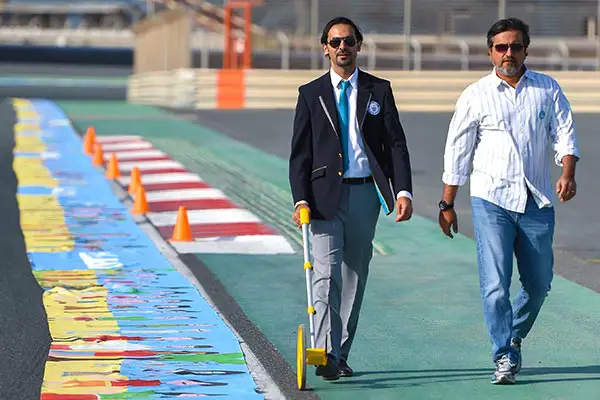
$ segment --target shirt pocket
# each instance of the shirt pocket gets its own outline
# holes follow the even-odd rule
[[[508,124],[505,123],[504,119],[500,117],[495,115],[488,114],[482,116],[479,126],[480,126],[480,131],[485,132],[504,132],[508,133]]]

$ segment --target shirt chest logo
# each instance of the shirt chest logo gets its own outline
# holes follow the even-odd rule
[[[369,114],[374,115],[374,116],[379,114],[381,110],[381,108],[380,104],[375,101],[371,101],[368,106],[368,110]]]

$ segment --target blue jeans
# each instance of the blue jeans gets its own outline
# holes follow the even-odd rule
[[[553,208],[539,208],[530,194],[524,213],[512,212],[480,198],[472,197],[473,222],[475,234],[484,319],[493,345],[492,358],[494,362],[507,353],[514,363],[518,360],[519,355],[510,345],[511,338],[524,339],[530,331],[550,288],[553,275],[553,255],[552,246],[555,221]],[[510,296],[510,286],[513,268],[513,252],[516,257],[520,277],[521,287],[511,307]]]

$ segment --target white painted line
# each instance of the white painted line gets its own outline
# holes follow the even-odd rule
[[[202,189],[185,189],[169,190],[151,191],[147,191],[146,196],[148,202],[154,202],[178,200],[191,200],[214,199],[226,198],[227,197],[221,190],[212,188],[204,188]]]
[[[261,222],[260,219],[249,211],[242,209],[208,209],[204,210],[188,210],[187,212],[189,225],[238,223],[257,222]],[[170,211],[168,212],[159,212],[146,214],[150,222],[157,227],[168,226],[175,226],[177,217],[177,211]]]
[[[115,153],[119,161],[133,160],[150,157],[167,157],[167,155],[161,151],[156,149],[148,149],[150,150],[129,151],[119,152],[115,152],[111,151],[104,154],[105,159],[109,159],[112,153]]]
[[[119,169],[122,171],[130,171],[133,167],[137,166],[140,171],[149,171],[162,169],[169,168],[184,168],[182,164],[176,161],[172,160],[159,160],[155,161],[136,161],[119,163]]]
[[[170,173],[158,174],[142,175],[141,180],[143,184],[171,183],[198,182],[204,182],[197,174],[185,172],[179,172],[177,173]],[[130,181],[130,176],[125,176],[118,179],[122,185],[128,185]]]
[[[107,136],[101,135],[97,135],[95,140],[99,143],[104,143],[102,144],[108,143],[123,142],[127,142],[139,140],[142,140],[141,136],[137,135],[113,135]]]
[[[134,141],[136,142],[114,143],[102,144],[102,148],[104,152],[115,152],[125,150],[136,150],[149,149],[154,147],[151,143],[144,141]]]
[[[183,254],[187,253],[200,254],[198,253],[209,254],[295,254],[294,250],[285,238],[280,235],[250,235],[248,236],[239,236],[224,238],[208,238],[198,239],[194,242],[170,242],[177,251]]]

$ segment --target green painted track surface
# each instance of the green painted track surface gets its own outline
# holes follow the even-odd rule
[[[551,293],[534,328],[523,347],[524,365],[516,386],[498,387],[488,383],[493,368],[490,358],[491,348],[482,319],[474,241],[459,234],[453,241],[444,237],[434,221],[417,216],[407,223],[395,224],[392,217],[381,216],[375,240],[379,250],[373,260],[357,338],[349,362],[356,372],[356,377],[327,383],[315,378],[310,367],[309,384],[322,399],[523,399],[534,400],[567,399],[600,399],[600,294],[556,276]],[[153,108],[108,102],[100,103],[65,102],[61,104],[81,131],[92,123],[100,134],[135,134],[142,135],[214,186],[223,189],[232,199],[268,221],[299,247],[300,234],[290,223],[291,198],[287,178],[287,161],[268,154],[193,123]],[[293,366],[295,361],[295,332],[298,324],[307,322],[305,315],[305,291],[301,254],[289,256],[247,256],[203,255],[198,257],[221,281],[249,317]],[[518,281],[511,288],[516,292]]]

